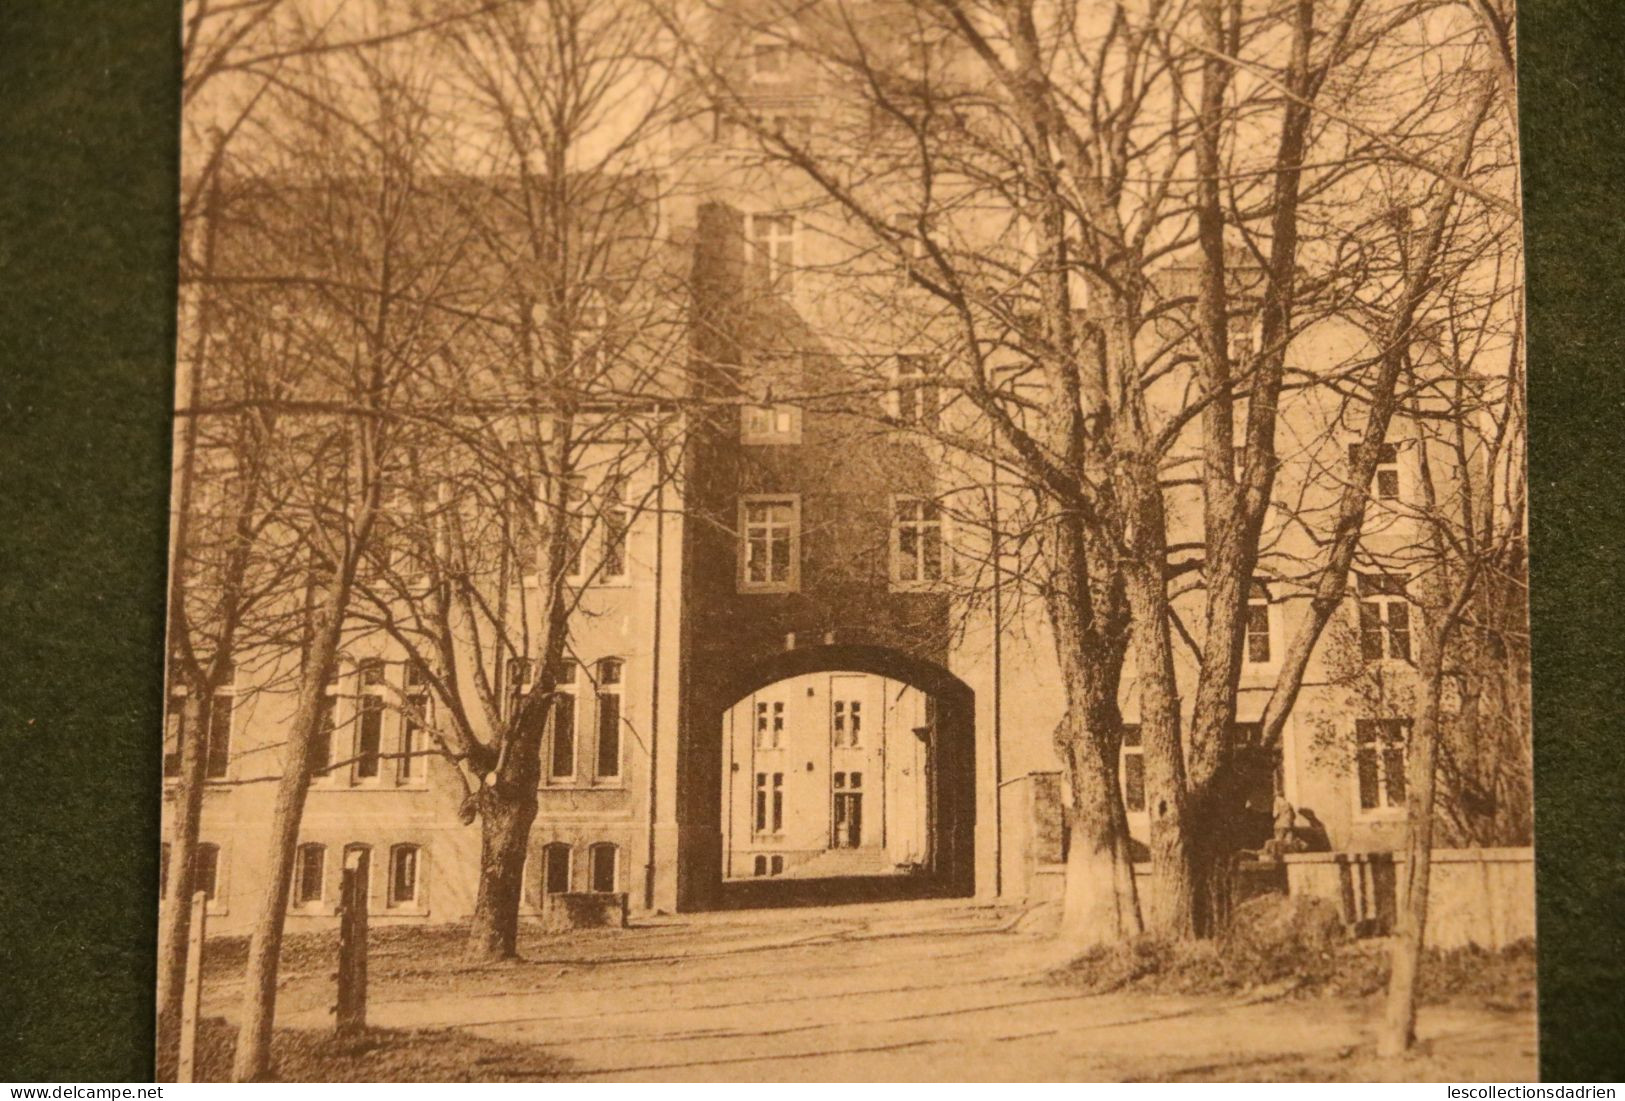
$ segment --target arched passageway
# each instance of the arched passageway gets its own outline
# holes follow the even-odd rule
[[[719,908],[819,905],[858,901],[974,894],[975,765],[972,692],[940,666],[885,647],[832,644],[786,650],[744,669],[726,683],[716,720],[720,731],[715,809],[720,845],[711,902]]]

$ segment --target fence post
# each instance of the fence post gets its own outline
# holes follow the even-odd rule
[[[353,1034],[365,1029],[367,990],[368,889],[369,878],[364,869],[346,868],[342,872],[338,977],[336,1013],[336,1031],[341,1035]]]
[[[192,911],[190,919],[180,1027],[177,1082],[194,1082],[197,1032],[199,1023],[201,992],[201,967],[205,936],[207,893],[201,890],[194,893],[190,903]]]

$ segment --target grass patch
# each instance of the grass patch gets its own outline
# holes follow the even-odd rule
[[[354,1036],[340,1038],[330,1030],[282,1029],[274,1034],[272,1053],[273,1079],[286,1082],[479,1082],[536,1081],[558,1078],[567,1072],[568,1062],[526,1046],[493,1041],[454,1029],[371,1029]],[[221,1018],[206,1018],[199,1026],[196,1081],[229,1082],[238,1029]],[[157,1080],[174,1081],[175,1065],[167,1058],[159,1063]]]
[[[1321,899],[1254,898],[1236,911],[1231,927],[1222,937],[1204,941],[1173,941],[1149,934],[1086,952],[1050,974],[1054,982],[1097,994],[1121,990],[1171,994],[1230,994],[1287,982],[1294,997],[1367,998],[1386,990],[1390,965],[1389,940],[1349,941],[1333,908]],[[1474,947],[1425,951],[1418,993],[1421,1004],[1465,1003],[1507,1010],[1532,1009],[1536,987],[1534,942],[1525,940],[1498,952]]]

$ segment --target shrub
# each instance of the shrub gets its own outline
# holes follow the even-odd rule
[[[1217,940],[1218,956],[1226,976],[1236,983],[1261,984],[1293,978],[1308,984],[1326,981],[1336,969],[1335,952],[1347,937],[1337,906],[1321,898],[1266,895],[1252,899],[1236,908],[1229,924]]]

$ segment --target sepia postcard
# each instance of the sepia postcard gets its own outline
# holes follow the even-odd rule
[[[184,5],[180,267],[156,1005],[159,1078],[183,1081],[1531,1080],[1537,1074],[1521,224],[1512,0],[192,0]]]

